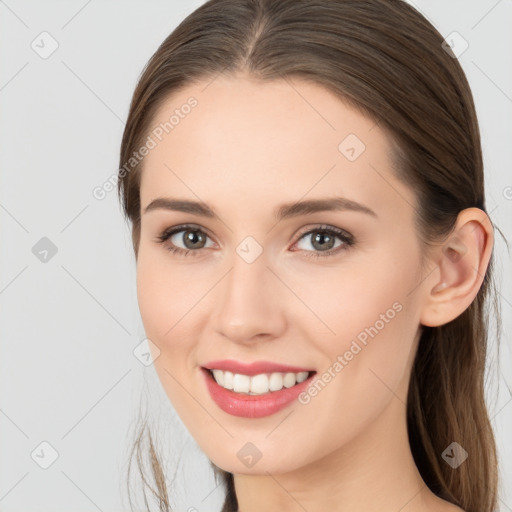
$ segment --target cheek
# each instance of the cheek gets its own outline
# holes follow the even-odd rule
[[[137,296],[140,313],[145,329],[146,334],[150,339],[155,338],[154,342],[159,343],[169,326],[167,325],[168,311],[172,310],[172,303],[168,303],[171,296],[170,292],[166,297],[166,282],[165,277],[159,274],[157,266],[151,265],[145,256],[144,251],[140,250],[137,265]]]
[[[406,401],[405,390],[402,385],[408,378],[408,374],[416,348],[415,339],[418,328],[418,306],[416,296],[410,293],[416,281],[417,269],[414,265],[401,267],[394,270],[392,265],[385,265],[386,272],[368,270],[364,285],[354,289],[360,281],[357,277],[347,283],[347,288],[354,292],[348,296],[343,293],[344,306],[338,307],[338,320],[334,328],[337,334],[330,346],[324,345],[324,352],[328,355],[330,372],[335,374],[337,383],[332,386],[332,395],[324,399],[338,401],[342,397],[343,403],[353,411],[361,415],[359,420],[364,421],[365,414],[369,418],[383,408],[396,394],[402,401]]]
[[[299,290],[303,304],[296,303],[297,313],[301,314],[294,320],[301,325],[308,323],[312,326],[316,324],[320,332],[326,332],[321,336],[310,338],[324,341],[325,346],[323,352],[333,353],[340,350],[349,350],[352,340],[357,340],[363,344],[374,338],[387,339],[389,343],[400,341],[390,334],[402,325],[406,316],[403,311],[413,309],[411,290],[416,279],[415,267],[398,266],[392,261],[387,262],[383,255],[377,259],[380,263],[360,261],[353,265],[340,265],[339,269],[328,268],[311,270],[307,272],[289,274],[286,279],[292,289]]]
[[[397,409],[407,402],[407,387],[408,375],[414,354],[415,316],[415,305],[404,299],[406,293],[395,302],[393,294],[381,293],[370,293],[365,300],[358,298],[350,302],[350,308],[338,307],[337,322],[333,316],[330,323],[336,332],[336,336],[320,337],[316,347],[324,356],[325,363],[317,376],[317,382],[300,398],[304,413],[297,416],[310,431],[312,437],[318,436],[318,443],[311,452],[304,448],[304,458],[330,453],[335,448],[343,446],[374,422],[390,405]],[[286,433],[283,429],[283,436],[279,441],[286,443]],[[314,426],[310,422],[310,418],[315,418]]]
[[[170,400],[179,411],[187,410],[190,405],[180,383],[188,382],[190,378],[189,367],[190,355],[194,348],[193,342],[194,338],[190,332],[185,332],[186,327],[187,311],[191,310],[192,297],[187,297],[187,291],[190,287],[184,287],[178,272],[169,272],[169,266],[159,261],[159,256],[145,251],[141,246],[137,263],[137,296],[140,313],[144,328],[145,334],[158,349],[153,348],[154,367],[164,390]]]
[[[139,308],[146,335],[159,347],[162,352],[182,347],[175,347],[176,342],[186,342],[186,336],[175,336],[182,326],[180,319],[184,317],[191,308],[193,303],[193,285],[185,283],[179,271],[170,272],[170,268],[161,261],[160,255],[155,255],[141,247],[137,264],[137,295]]]
[[[165,250],[154,250],[141,245],[137,266],[137,296],[140,313],[146,336],[160,349],[160,355],[155,361],[155,367],[160,374],[163,368],[169,370],[172,374],[182,379],[190,379],[190,372],[195,371],[196,353],[201,332],[210,316],[207,310],[211,302],[214,285],[219,276],[203,266],[191,264],[171,264]],[[174,386],[170,381],[169,386]]]
[[[317,347],[325,357],[324,370],[335,375],[338,382],[346,379],[350,386],[340,383],[340,393],[348,386],[352,396],[371,397],[378,389],[387,385],[394,390],[406,375],[415,347],[414,342],[419,322],[417,298],[411,291],[418,282],[418,267],[412,253],[408,262],[398,265],[394,253],[378,257],[379,264],[362,262],[359,268],[350,267],[350,272],[341,271],[338,278],[333,275],[319,282],[325,283],[322,291],[312,289],[309,276],[308,285],[311,292],[308,304],[329,329],[329,333],[316,338]]]

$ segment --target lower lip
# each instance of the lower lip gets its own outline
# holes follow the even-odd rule
[[[259,418],[271,415],[281,410],[293,402],[302,392],[306,390],[315,374],[314,372],[304,381],[289,388],[285,387],[279,391],[275,391],[260,395],[248,395],[228,390],[217,384],[209,370],[201,368],[206,380],[206,385],[213,400],[222,410],[234,416],[250,418]]]

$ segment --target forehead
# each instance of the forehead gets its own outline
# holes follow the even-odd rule
[[[149,134],[154,146],[144,158],[141,182],[141,201],[142,207],[156,197],[166,194],[204,200],[209,203],[240,198],[247,204],[264,200],[282,202],[283,197],[297,201],[306,195],[319,196],[344,194],[359,202],[385,203],[386,199],[396,201],[397,187],[407,196],[411,194],[391,175],[390,140],[376,124],[320,85],[298,79],[263,82],[244,76],[220,76],[214,79],[191,85],[171,95],[162,103],[153,120]]]

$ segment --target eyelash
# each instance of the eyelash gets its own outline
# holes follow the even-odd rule
[[[296,243],[307,235],[319,232],[325,234],[334,235],[342,241],[343,245],[337,247],[324,252],[320,251],[304,251],[307,253],[306,257],[315,258],[321,258],[333,256],[345,250],[354,245],[355,241],[352,235],[345,231],[331,226],[322,225],[314,228],[300,235]],[[184,231],[195,231],[200,232],[208,236],[206,232],[194,225],[182,225],[176,227],[167,229],[160,234],[156,239],[157,243],[162,243],[167,251],[184,256],[188,256],[192,253],[199,253],[200,249],[193,250],[191,249],[182,249],[175,246],[166,245],[165,242],[174,234]],[[198,254],[193,254],[194,258]]]

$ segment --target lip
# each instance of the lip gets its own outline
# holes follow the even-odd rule
[[[217,405],[221,409],[225,412],[234,416],[254,419],[269,416],[278,412],[293,403],[301,393],[307,389],[317,372],[311,372],[307,379],[289,388],[285,387],[279,391],[275,391],[260,395],[249,395],[235,392],[224,388],[218,384],[213,377],[209,369],[201,366],[201,372],[203,373],[207,389],[212,399]]]
[[[203,365],[203,368],[210,369],[217,369],[250,376],[266,373],[272,373],[276,372],[287,373],[289,372],[294,373],[305,372],[303,371],[311,372],[315,370],[311,369],[280,364],[267,361],[257,361],[250,363],[244,363],[230,359],[222,360],[213,361]]]

